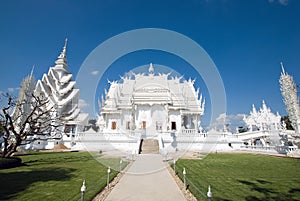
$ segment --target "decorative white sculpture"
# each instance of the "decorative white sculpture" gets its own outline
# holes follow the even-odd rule
[[[244,116],[244,121],[247,125],[250,132],[255,130],[256,129],[261,131],[280,130],[281,128],[281,116],[277,113],[276,115],[271,112],[270,108],[268,108],[264,100],[262,103],[262,107],[261,107],[258,112],[253,104],[252,109],[252,111],[251,111],[249,116],[248,117]]]
[[[280,87],[283,98],[289,118],[291,122],[294,129],[295,129],[296,133],[300,133],[300,115],[299,100],[297,96],[297,91],[296,86],[293,80],[293,77],[286,73],[283,64],[281,63],[282,70],[279,82],[280,82]]]

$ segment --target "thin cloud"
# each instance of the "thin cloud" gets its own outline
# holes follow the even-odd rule
[[[276,0],[278,1],[274,0],[268,0],[269,4],[270,3],[278,2],[280,5],[287,6],[288,4],[288,0]]]
[[[78,104],[79,108],[82,109],[87,107],[90,105],[83,99],[79,99]]]
[[[223,130],[225,125],[229,131],[233,132],[234,133],[236,132],[236,128],[241,126],[245,126],[246,125],[244,121],[243,122],[243,118],[245,114],[229,114],[221,113],[212,124],[210,129]]]
[[[13,93],[19,90],[21,88],[9,88],[7,89],[9,93]]]
[[[286,6],[287,4],[288,6],[288,0],[279,0],[278,2],[282,5]]]
[[[98,75],[99,71],[95,70],[96,71],[92,71],[91,74],[94,75]]]

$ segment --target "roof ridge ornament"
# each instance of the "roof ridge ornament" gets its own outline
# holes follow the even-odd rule
[[[154,68],[152,64],[153,63],[150,63],[149,68],[148,70],[150,74],[153,74],[154,72]]]

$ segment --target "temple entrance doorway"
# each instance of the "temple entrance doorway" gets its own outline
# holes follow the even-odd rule
[[[142,129],[145,130],[146,128],[146,121],[142,121]]]
[[[176,122],[171,122],[171,130],[176,130]]]

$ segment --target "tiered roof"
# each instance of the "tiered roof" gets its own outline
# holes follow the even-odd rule
[[[79,116],[80,110],[78,106],[79,96],[79,89],[76,89],[75,86],[76,82],[72,80],[72,75],[67,69],[68,65],[66,56],[67,38],[65,44],[62,51],[55,62],[56,65],[54,67],[50,67],[48,73],[43,75],[42,79],[37,82],[36,89],[36,93],[45,97],[47,97],[50,103],[49,103],[48,107],[55,107],[57,113],[56,115],[60,117],[65,121],[69,123],[74,123]]]

